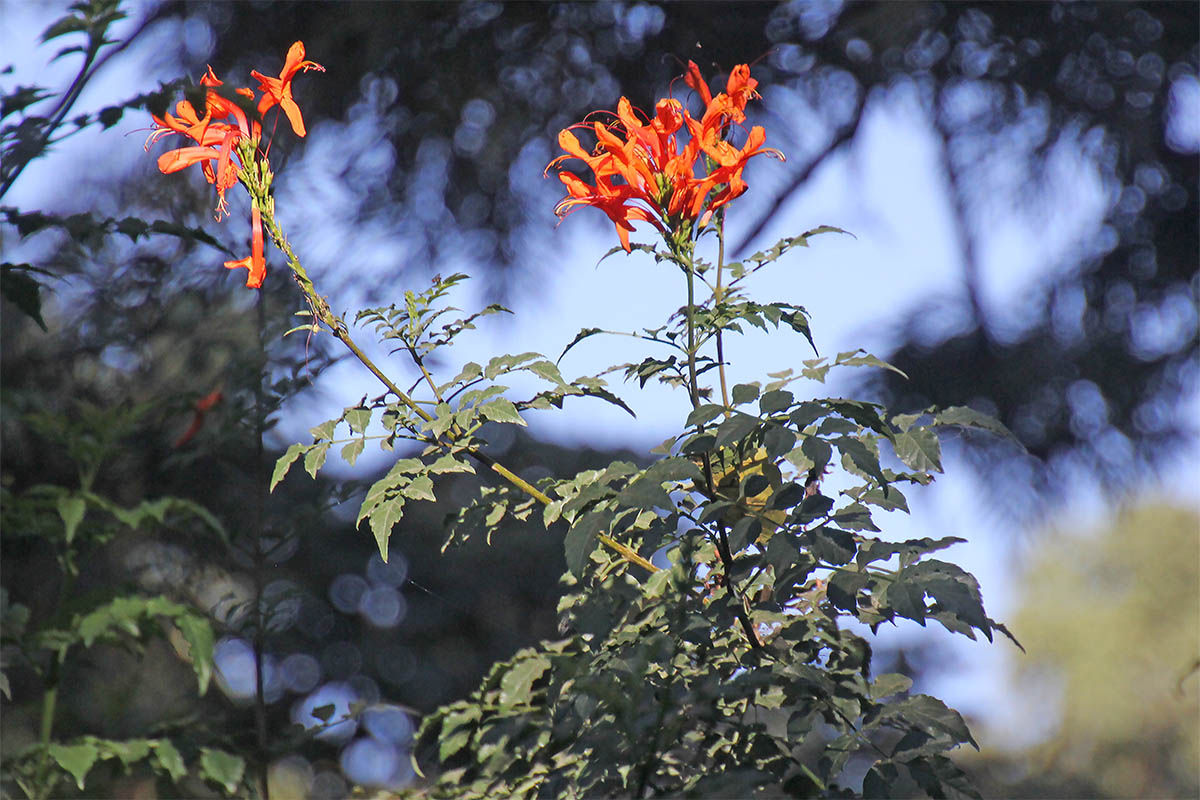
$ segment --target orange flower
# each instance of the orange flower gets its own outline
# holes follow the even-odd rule
[[[219,388],[197,400],[194,405],[194,414],[190,426],[176,440],[173,444],[173,449],[179,449],[189,442],[201,429],[204,423],[206,413],[220,403],[223,399],[223,391]]]
[[[235,261],[228,261],[223,264],[226,269],[247,268],[248,272],[246,283],[247,288],[260,288],[265,277],[264,239],[261,220],[261,213],[257,202],[252,202],[252,217],[251,221],[252,247],[251,255]]]
[[[590,154],[568,128],[559,133],[559,144],[566,153],[551,161],[546,172],[571,158],[583,161],[595,177],[594,185],[568,171],[558,173],[569,194],[556,205],[555,214],[561,218],[581,205],[591,205],[605,212],[614,223],[623,248],[630,251],[629,234],[635,221],[649,221],[666,236],[694,238],[716,210],[748,190],[741,173],[752,156],[765,154],[783,157],[777,150],[763,147],[766,132],[760,127],[751,128],[744,146],[737,148],[727,140],[732,125],[744,122],[746,102],[758,95],[747,65],[736,66],[728,78],[726,91],[714,96],[692,61],[684,78],[705,103],[705,112],[698,122],[676,99],[664,98],[655,105],[655,116],[643,123],[626,97],[620,99],[614,121],[607,126],[597,122],[572,126],[591,129],[598,143]],[[681,147],[678,136],[684,127],[691,138]]]
[[[261,115],[276,105],[281,107],[298,135],[305,136],[304,123],[298,106],[292,97],[291,82],[297,72],[312,69],[324,71],[323,66],[304,60],[304,43],[297,41],[291,47],[279,78],[267,78],[256,71],[251,74],[259,81],[263,94],[255,107],[255,92],[249,88],[228,89],[209,67],[199,82],[204,88],[205,114],[201,119],[192,104],[185,99],[176,105],[175,114],[165,113],[162,118],[152,115],[155,124],[146,142],[146,148],[165,136],[179,134],[195,142],[164,154],[158,158],[158,167],[164,174],[176,172],[199,163],[207,181],[215,186],[218,192],[217,219],[227,213],[226,190],[236,185],[244,167],[238,150],[242,142],[251,142],[255,148],[262,135]],[[251,256],[223,264],[227,269],[244,268],[248,270],[246,287],[260,288],[265,276],[264,240],[260,207],[256,200],[252,204],[251,233]],[[254,157],[262,159],[264,169],[268,169],[265,156],[256,153]]]
[[[325,71],[324,67],[314,62],[304,60],[305,50],[302,41],[296,41],[290,48],[283,68],[278,78],[265,76],[255,70],[250,73],[258,81],[263,95],[258,104],[258,109],[260,116],[275,105],[279,105],[286,115],[294,132],[301,137],[307,136],[301,112],[292,95],[291,81],[297,72],[310,70]]]

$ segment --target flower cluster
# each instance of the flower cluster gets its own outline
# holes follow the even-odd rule
[[[766,134],[761,126],[752,127],[740,149],[727,140],[733,125],[744,123],[747,100],[759,97],[748,65],[739,65],[730,72],[725,91],[713,97],[696,64],[690,61],[684,80],[705,102],[705,111],[698,121],[674,98],[663,98],[656,104],[654,117],[642,122],[625,96],[619,102],[615,120],[607,126],[598,121],[571,126],[593,130],[598,144],[589,154],[569,128],[561,131],[557,140],[566,153],[550,162],[547,171],[569,159],[581,159],[595,175],[594,185],[565,170],[557,175],[569,194],[556,205],[555,213],[562,218],[579,206],[590,205],[602,210],[612,219],[624,250],[630,251],[629,235],[635,221],[649,222],[676,245],[696,235],[709,221],[713,213],[748,190],[742,174],[749,158],[763,153],[783,159],[781,152],[763,146]],[[677,135],[685,126],[690,139],[681,147]]]
[[[297,41],[290,48],[283,68],[278,77],[271,77],[252,71],[262,94],[255,105],[255,92],[249,88],[225,89],[210,67],[200,81],[204,91],[204,116],[200,116],[191,102],[185,99],[176,104],[175,114],[153,115],[154,127],[146,143],[146,148],[163,137],[174,134],[182,135],[196,143],[166,153],[159,157],[157,163],[161,173],[173,173],[199,162],[206,178],[218,191],[217,219],[228,213],[225,192],[238,182],[239,172],[248,165],[242,163],[245,153],[255,153],[262,133],[261,120],[266,111],[278,106],[287,117],[294,132],[303,138],[306,131],[300,110],[292,95],[291,81],[297,72],[311,70],[325,71],[321,65],[306,60],[303,42]],[[246,268],[248,272],[246,286],[252,288],[259,288],[266,277],[260,203],[255,199],[252,203],[251,256],[224,263],[225,268]]]

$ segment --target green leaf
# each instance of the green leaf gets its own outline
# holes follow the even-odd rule
[[[697,485],[703,481],[703,476],[698,467],[691,461],[685,458],[674,457],[661,460],[650,467],[637,479],[629,484],[617,497],[617,502],[623,506],[647,509],[656,507],[668,510],[674,507],[667,492],[662,488],[662,484],[669,481],[693,480]]]
[[[853,614],[857,612],[856,596],[859,591],[867,586],[870,579],[864,574],[845,571],[838,571],[833,574],[827,586],[827,597],[835,607]]]
[[[469,462],[457,460],[451,453],[446,453],[437,458],[430,466],[428,471],[434,474],[457,473],[475,473],[474,467]]]
[[[388,558],[388,541],[393,528],[403,516],[404,497],[395,496],[385,500],[374,506],[367,516],[369,524],[378,546],[382,560],[386,563]]]
[[[855,366],[867,366],[881,368],[894,372],[908,380],[908,375],[895,366],[859,349],[854,351],[839,353],[835,361],[836,365]]]
[[[739,405],[751,402],[758,398],[760,390],[758,383],[751,383],[749,384],[738,384],[733,387],[732,392],[732,400],[735,405]]]
[[[87,30],[87,23],[81,16],[71,15],[61,18],[47,28],[42,34],[41,38],[43,43],[60,36],[75,32],[82,32]]]
[[[49,754],[58,764],[62,768],[74,777],[79,791],[84,789],[86,776],[98,758],[98,750],[93,744],[65,745],[51,742],[48,749]]]
[[[685,423],[686,427],[690,427],[698,425],[703,425],[724,413],[725,409],[722,405],[716,404],[704,404],[699,406],[690,413]]]
[[[371,413],[371,409],[362,406],[346,409],[345,418],[352,432],[356,434],[361,434],[370,423]]]
[[[527,424],[521,417],[513,403],[505,398],[501,397],[479,407],[480,414],[490,420],[500,423],[509,423],[523,426]]]
[[[583,328],[579,332],[563,350],[560,354],[557,360],[560,361],[565,354],[577,344],[584,339],[600,333],[607,333],[603,329],[597,328]]]
[[[308,445],[298,444],[292,444],[288,449],[276,462],[269,487],[269,491],[273,491],[276,486],[283,480],[289,470],[292,463],[295,462],[300,455],[307,450]]]
[[[330,442],[321,442],[311,447],[305,455],[304,463],[304,467],[308,474],[315,479],[318,472],[324,463],[330,446]]]
[[[813,463],[813,467],[819,475],[824,473],[832,454],[832,448],[829,442],[816,436],[806,436],[801,446],[801,452]]]
[[[980,750],[961,715],[956,711],[947,707],[941,700],[928,695],[920,694],[905,699],[891,706],[886,715],[892,717],[898,716],[923,730],[947,734],[957,743],[970,743],[976,750]]]
[[[891,608],[899,615],[905,618],[913,620],[924,626],[927,612],[924,598],[925,594],[922,588],[904,580],[896,580],[886,586],[880,599],[881,604]]]
[[[907,691],[912,687],[913,681],[910,677],[897,673],[887,673],[879,676],[872,682],[870,689],[870,695],[872,699],[878,700]]]
[[[887,480],[882,471],[879,461],[879,456],[861,440],[851,437],[843,436],[832,441],[845,458],[846,457],[860,470],[867,475],[875,479],[881,484],[887,485]]]
[[[731,416],[719,425],[716,430],[716,438],[714,447],[718,449],[735,442],[739,442],[746,438],[751,432],[757,428],[761,421],[756,417],[739,412],[734,412]]]
[[[812,548],[813,555],[829,565],[840,566],[846,564],[854,557],[856,550],[856,544],[853,535],[848,532],[826,527],[822,525],[811,532]]]
[[[42,302],[40,293],[41,285],[37,280],[24,273],[35,269],[31,265],[4,263],[0,268],[0,296],[12,302],[17,309],[30,318],[45,332],[48,330],[41,313]]]
[[[601,509],[591,511],[569,528],[564,540],[564,549],[567,565],[573,575],[581,578],[589,555],[595,548],[598,540],[597,535],[601,530],[606,529],[613,516],[611,511]]]
[[[359,456],[363,452],[365,445],[365,439],[355,439],[344,446],[341,450],[341,456],[349,465],[353,466]]]
[[[766,392],[759,398],[759,406],[762,414],[767,415],[783,410],[791,406],[794,400],[794,396],[792,392],[780,389]]]
[[[863,493],[859,499],[863,502],[871,504],[888,511],[899,509],[909,514],[906,498],[895,485],[889,485],[885,491],[881,488],[873,488]]]
[[[499,706],[502,713],[518,705],[523,705],[529,702],[533,683],[539,679],[546,670],[550,668],[550,661],[544,657],[536,654],[519,660],[503,674],[500,683]]]
[[[762,523],[757,519],[749,515],[738,520],[734,525],[729,535],[728,540],[730,550],[735,554],[741,551],[750,543],[755,542],[762,531]]]
[[[150,754],[150,742],[144,739],[133,739],[122,741],[103,739],[96,739],[91,742],[99,747],[104,758],[115,756],[127,767],[144,759]]]
[[[911,469],[921,471],[942,471],[940,460],[940,445],[936,435],[933,431],[926,428],[915,428],[895,435],[894,440],[894,447],[897,455],[903,463]]]
[[[864,777],[862,793],[864,800],[881,800],[894,796],[893,787],[899,775],[899,771],[895,764],[888,761],[880,761],[873,765]]]
[[[57,505],[58,512],[63,521],[65,529],[65,539],[68,544],[72,542],[76,531],[86,512],[86,503],[83,498],[75,496],[64,496],[59,498]]]
[[[200,762],[200,773],[202,777],[220,784],[228,794],[236,795],[244,774],[245,762],[241,757],[221,750],[202,748]]]
[[[790,429],[772,425],[767,427],[763,435],[763,446],[766,451],[769,460],[774,461],[792,450],[795,446],[796,436]]]
[[[204,695],[210,683],[214,665],[213,656],[215,637],[211,623],[205,617],[189,612],[176,616],[175,622],[189,647],[188,656],[197,679],[199,694]]]
[[[560,387],[567,387],[568,385],[555,364],[547,360],[540,360],[525,367],[528,371],[532,372],[547,381],[555,384]]]
[[[150,745],[153,751],[154,760],[162,769],[166,771],[173,781],[180,781],[187,773],[187,767],[181,755],[169,739],[151,740]]]
[[[955,406],[939,411],[931,409],[927,412],[933,414],[935,425],[979,428],[999,435],[1019,444],[1019,440],[1009,429],[996,419],[992,417],[965,406]]]
[[[790,419],[792,423],[798,430],[802,430],[816,420],[826,416],[830,413],[829,409],[818,403],[809,401],[804,401],[797,406],[790,414]]]
[[[338,419],[328,420],[310,429],[310,433],[316,441],[325,440],[331,440],[339,420]]]
[[[982,796],[972,783],[969,777],[948,758],[941,755],[934,755],[911,760],[906,765],[915,782],[932,797],[950,800],[982,800]]]

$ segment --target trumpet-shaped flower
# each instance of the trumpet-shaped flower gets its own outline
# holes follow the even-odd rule
[[[725,91],[714,97],[695,64],[690,61],[685,79],[705,103],[705,113],[696,121],[677,99],[665,98],[656,103],[654,116],[643,121],[626,97],[620,99],[614,121],[607,126],[597,121],[571,126],[590,129],[597,141],[594,150],[587,152],[569,128],[559,133],[559,144],[565,152],[547,165],[547,171],[571,159],[581,160],[594,175],[594,184],[566,170],[558,174],[568,193],[554,208],[560,219],[581,205],[591,205],[603,211],[613,221],[623,248],[630,251],[629,235],[635,221],[649,222],[670,238],[694,237],[709,221],[713,213],[748,190],[741,174],[750,158],[761,153],[783,157],[778,151],[764,147],[765,133],[762,127],[752,127],[742,148],[727,140],[732,126],[744,122],[746,102],[758,96],[748,65],[739,65],[730,74]],[[679,136],[686,129],[689,139],[681,144]]]
[[[314,62],[305,60],[305,49],[302,41],[297,41],[290,48],[283,68],[277,78],[265,76],[255,70],[250,73],[258,81],[263,95],[258,105],[260,115],[277,104],[286,115],[296,135],[303,137],[307,135],[301,112],[292,95],[292,79],[297,72],[311,70],[324,71],[324,67]]]
[[[157,162],[160,171],[167,175],[198,163],[207,181],[216,187],[218,195],[216,214],[218,220],[227,213],[226,191],[236,185],[242,172],[248,166],[241,161],[251,149],[256,150],[262,135],[261,115],[277,104],[289,119],[294,131],[302,137],[306,133],[300,110],[292,95],[292,79],[297,72],[311,70],[325,71],[321,65],[304,60],[304,44],[298,41],[291,46],[279,78],[269,78],[255,71],[251,73],[259,82],[263,95],[256,100],[255,92],[247,87],[228,89],[209,67],[198,83],[204,88],[204,117],[200,116],[191,102],[184,100],[177,103],[174,114],[165,111],[162,118],[153,114],[154,126],[146,142],[146,148],[167,135],[180,135],[194,142],[161,155]],[[259,202],[255,201],[252,206],[251,256],[224,264],[229,269],[248,268],[247,287],[260,288],[265,275],[264,242]],[[253,157],[267,168],[265,155],[256,152]],[[250,142],[250,149],[240,148],[243,142]]]
[[[264,237],[262,229],[261,214],[258,203],[254,202],[252,206],[251,229],[251,255],[237,260],[224,262],[225,269],[247,268],[248,272],[246,282],[247,288],[260,288],[265,277]]]

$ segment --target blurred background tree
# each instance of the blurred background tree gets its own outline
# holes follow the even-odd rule
[[[1022,723],[1000,737],[1009,740],[1008,752],[991,750],[975,767],[986,776],[985,793],[1015,797],[1081,796],[1094,797],[1195,797],[1200,790],[1200,514],[1166,504],[1148,504],[1124,511],[1108,524],[1092,530],[1058,530],[1038,543],[1020,588],[1022,610],[1013,621],[1030,655],[1015,662],[1011,683]],[[1038,705],[1058,708],[1057,724],[1047,731]],[[1045,608],[1062,609],[1062,614],[1045,614]]]
[[[495,300],[525,296],[552,277],[560,258],[547,222],[559,185],[540,179],[558,130],[625,94],[635,101],[657,96],[692,58],[708,73],[748,60],[774,101],[764,105],[789,159],[777,178],[753,183],[762,222],[838,159],[863,147],[864,121],[893,109],[917,116],[939,147],[945,205],[952,210],[962,271],[961,293],[895,311],[891,355],[913,380],[876,384],[880,397],[909,406],[970,404],[995,414],[1014,430],[1037,459],[993,449],[973,449],[982,476],[1012,514],[1061,497],[1081,473],[1117,493],[1185,450],[1192,432],[1178,409],[1195,394],[1197,343],[1197,136],[1180,117],[1199,85],[1196,4],[1028,3],[632,3],[170,3],[137,5],[130,48],[151,52],[154,78],[200,74],[209,62],[221,76],[247,76],[300,39],[329,72],[302,87],[309,138],[278,143],[271,156],[286,173],[279,209],[295,219],[293,241],[340,303],[393,300],[395,291],[421,275],[461,264],[485,273]],[[231,289],[214,250],[197,241],[90,236],[86,225],[29,234],[10,215],[0,229],[4,249],[56,275],[43,280],[47,334],[6,302],[2,318],[3,480],[13,490],[64,480],[64,466],[21,420],[33,409],[69,416],[80,397],[106,407],[132,400],[160,403],[103,476],[108,489],[129,503],[165,492],[217,503],[230,530],[253,528],[243,512],[257,464],[251,411],[262,364],[250,298]],[[371,540],[328,509],[356,489],[290,480],[266,508],[262,534],[287,543],[257,579],[291,602],[292,621],[272,632],[277,665],[294,655],[312,658],[322,679],[363,677],[356,688],[423,710],[466,692],[490,662],[552,632],[560,547],[547,538],[515,533],[489,550],[437,557],[439,510],[404,536],[409,613],[399,628],[379,625],[355,605],[370,587]],[[201,224],[225,243],[244,234],[211,226],[208,188],[187,180],[164,181],[140,152],[118,155],[105,139],[106,168],[96,158],[70,182],[30,170],[44,211]],[[1035,254],[1043,275],[1020,310],[988,305],[982,253],[999,212],[1051,225],[1075,202],[1058,160],[1076,157],[1103,190],[1103,208],[1066,247]],[[321,339],[277,338],[299,297],[286,281],[269,281],[264,291],[271,425],[306,403],[347,402],[319,380],[332,358]],[[155,593],[165,584],[136,566],[170,551],[197,585],[245,586],[251,565],[243,554],[206,551],[157,531],[116,543],[107,556],[120,578]],[[4,536],[3,584],[31,608],[54,568],[36,546]],[[508,454],[524,468],[563,474],[610,458],[520,438]],[[186,451],[169,447],[188,422],[192,400],[219,385],[229,397]],[[328,789],[337,789],[337,770],[320,743],[306,750]],[[204,701],[247,731],[241,698]],[[113,103],[155,89],[141,76],[98,102]],[[103,123],[127,131],[145,117],[128,111]],[[284,730],[291,711],[276,702],[271,725]],[[761,225],[754,222],[738,251],[752,251]],[[280,671],[278,696],[300,692]],[[120,67],[123,44],[96,74]]]

